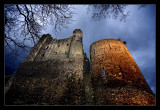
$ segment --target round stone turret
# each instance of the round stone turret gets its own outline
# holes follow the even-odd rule
[[[114,39],[106,39],[95,42],[90,47],[91,68],[92,80],[93,87],[95,88],[95,94],[96,104],[102,104],[109,105],[107,104],[115,105],[123,104],[133,105],[154,105],[155,103],[155,99],[151,89],[150,88],[140,70],[126,46],[122,41]]]

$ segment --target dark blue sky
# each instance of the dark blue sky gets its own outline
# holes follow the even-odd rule
[[[129,5],[125,10],[125,12],[130,11],[130,13],[128,17],[126,22],[122,22],[121,23],[119,19],[115,19],[117,20],[111,18],[103,19],[99,21],[91,21],[91,15],[89,12],[87,15],[87,9],[86,11],[87,6],[83,5],[74,5],[76,14],[73,16],[73,20],[72,24],[68,25],[68,28],[62,30],[62,33],[55,35],[51,29],[52,29],[48,24],[48,26],[46,30],[42,31],[42,34],[47,34],[47,33],[51,34],[53,38],[62,39],[67,38],[72,35],[73,31],[76,29],[81,29],[83,33],[83,43],[84,51],[87,55],[88,59],[90,57],[89,50],[90,46],[92,43],[102,39],[106,39],[111,38],[116,39],[120,38],[123,41],[127,41],[126,45],[140,69],[151,88],[154,93],[155,93],[155,79],[156,81],[155,72],[155,37],[156,39],[155,32],[155,5],[146,5],[148,6],[139,10],[137,5]],[[5,66],[6,74],[13,73],[17,68],[19,64],[23,62],[25,55],[23,58],[17,57],[16,59],[11,57],[5,56]],[[7,49],[5,51],[7,54]]]

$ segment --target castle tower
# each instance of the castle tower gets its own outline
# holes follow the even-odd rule
[[[111,39],[105,39],[96,42],[91,45],[90,48],[91,67],[92,83],[95,90],[95,104],[114,105],[154,105],[155,103],[155,97],[147,83],[132,56],[127,48],[124,43],[119,40]]]
[[[72,57],[83,58],[84,56],[83,55],[83,51],[80,50],[83,50],[82,39],[82,35],[83,37],[82,31],[80,29],[76,29],[73,31],[73,35],[71,36],[74,36],[72,40],[71,41],[71,47],[69,51],[69,56]]]
[[[56,40],[58,39],[53,39],[50,34],[44,35],[42,36],[38,42],[32,49],[30,53],[26,58],[23,63],[19,66],[17,70],[12,77],[8,82],[5,88],[5,104],[10,105],[25,105],[23,104],[32,105],[76,105],[83,104],[84,102],[84,95],[83,76],[84,72],[85,74],[84,67],[85,63],[84,60],[86,59],[84,53],[83,54],[82,35],[82,31],[79,29],[75,29],[77,30],[73,31],[73,35],[68,38],[64,39]]]
[[[67,58],[84,58],[83,51],[82,37],[83,35],[81,30],[80,29],[76,29],[73,31],[73,35],[68,38],[64,39],[57,40],[56,38],[54,39],[48,34],[42,36],[38,42],[33,48],[30,53],[25,60],[26,61],[41,61],[50,60],[56,58],[62,58],[60,59]]]

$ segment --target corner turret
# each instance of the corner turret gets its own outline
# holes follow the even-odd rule
[[[82,33],[81,29],[75,29],[73,32],[73,36],[75,36],[82,37],[83,33]]]
[[[84,55],[83,50],[82,38],[83,34],[82,36],[82,31],[79,29],[75,29],[73,32],[71,43],[69,50],[69,56],[70,58],[75,57],[80,58],[84,58],[84,56],[83,53]]]

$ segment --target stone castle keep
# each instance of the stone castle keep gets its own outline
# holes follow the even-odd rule
[[[24,61],[10,79],[7,84],[5,88],[5,104],[8,105],[155,105],[155,96],[144,78],[141,72],[129,51],[123,42],[119,40],[113,39],[106,39],[98,41],[94,43],[90,47],[90,62],[83,50],[82,37],[83,39],[82,31],[79,29],[75,29],[71,37],[64,39],[57,40],[52,38],[49,34],[42,36],[38,42],[32,49],[30,53]]]

